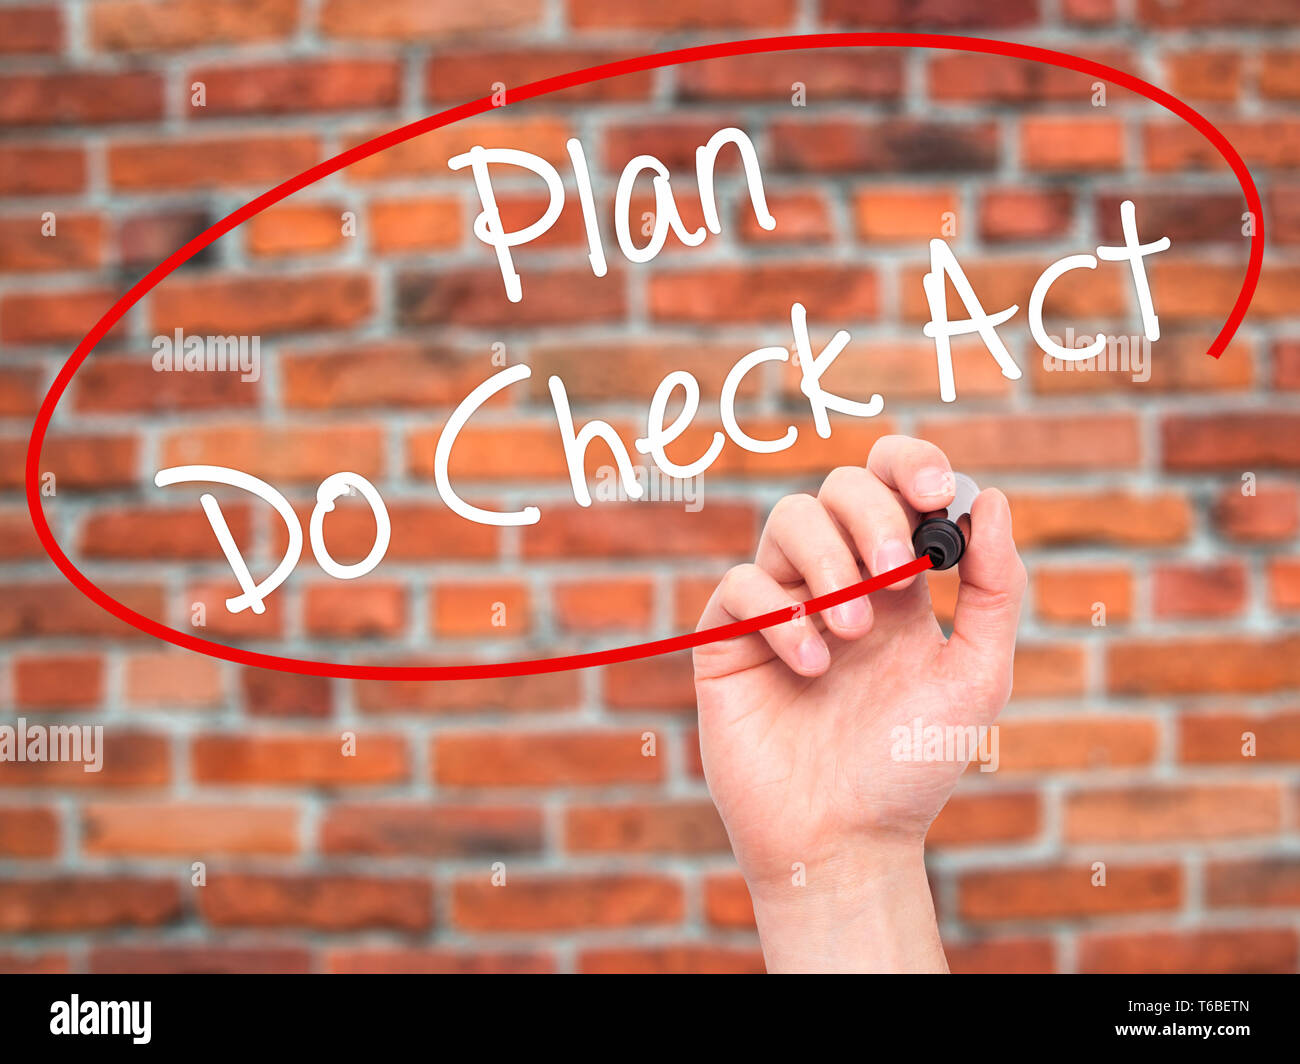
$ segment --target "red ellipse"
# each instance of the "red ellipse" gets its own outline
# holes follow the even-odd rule
[[[74,566],[55,541],[44,514],[39,493],[39,457],[53,411],[77,369],[112,326],[146,294],[177,267],[246,220],[297,191],[360,160],[429,131],[512,103],[624,74],[690,62],[746,54],[837,47],[918,47],[983,53],[1030,60],[1098,76],[1145,96],[1188,122],[1219,151],[1236,176],[1256,221],[1245,278],[1231,312],[1207,353],[1219,358],[1243,320],[1261,274],[1264,242],[1263,213],[1259,193],[1243,160],[1220,130],[1177,97],[1126,72],[1068,53],[1005,41],[950,35],[882,32],[794,35],[692,47],[598,65],[510,89],[508,104],[496,105],[490,95],[395,129],[322,162],[255,198],[186,243],[133,285],[88,332],[57,375],[38,412],[27,451],[25,481],[29,511],[40,543],[66,578],[97,605],[141,631],[178,646],[235,663],[294,673],[356,679],[445,680],[508,677],[604,665],[662,654],[735,637],[790,620],[800,610],[780,609],[753,619],[665,639],[605,651],[534,660],[455,666],[367,666],[297,659],[242,650],[189,635],[136,612],[105,593]],[[811,614],[886,586],[930,567],[929,558],[925,557],[835,593],[808,600],[801,609]]]

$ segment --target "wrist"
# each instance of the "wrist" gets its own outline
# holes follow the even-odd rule
[[[947,972],[947,967],[940,942],[921,841],[890,840],[848,848],[807,867],[795,867],[785,879],[749,883],[759,934],[769,972]]]

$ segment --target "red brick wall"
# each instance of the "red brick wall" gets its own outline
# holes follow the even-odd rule
[[[4,721],[103,723],[106,767],[0,764],[0,968],[27,970],[753,970],[761,967],[748,900],[699,771],[689,660],[667,657],[582,673],[474,683],[344,682],[245,669],[153,642],[91,605],[45,559],[22,503],[22,458],[38,402],[75,343],[123,290],[184,241],[259,192],[369,136],[505,85],[681,44],[821,29],[936,29],[1044,44],[1114,64],[1168,88],[1214,119],[1246,158],[1264,197],[1269,254],[1250,316],[1220,362],[1203,355],[1245,271],[1242,192],[1215,153],[1180,120],[1112,85],[1097,108],[1091,77],[951,51],[793,53],[637,74],[506,109],[377,155],[259,215],[170,276],[93,353],[60,406],[41,464],[58,485],[45,509],[71,558],[135,609],[186,628],[194,601],[207,602],[206,636],[280,653],[379,663],[532,657],[655,638],[692,627],[713,581],[752,549],[767,507],[897,430],[935,439],[960,467],[1008,491],[1032,583],[996,774],[969,774],[932,830],[928,860],[954,970],[1296,970],[1300,951],[1300,539],[1300,327],[1294,298],[1300,279],[1300,55],[1288,44],[1300,11],[1283,0],[933,0],[665,0],[620,4],[580,0],[108,0],[0,5],[0,581],[0,692]],[[473,184],[444,168],[448,153],[479,140],[564,160],[564,138],[579,135],[595,168],[607,236],[613,180],[628,157],[649,150],[672,165],[687,225],[699,216],[689,164],[701,139],[733,122],[756,137],[778,230],[761,232],[729,186],[722,236],[631,266],[608,241],[611,277],[591,278],[576,205],[538,245],[517,252],[525,300],[508,305],[491,253],[472,237]],[[787,344],[791,301],[805,301],[814,330],[855,334],[828,383],[886,397],[878,419],[836,418],[831,439],[817,440],[795,376],[769,372],[741,400],[754,436],[800,425],[800,444],[781,455],[749,456],[730,446],[706,479],[701,513],[641,502],[573,506],[544,381],[558,372],[583,417],[606,416],[628,438],[661,375],[684,365],[701,377],[706,411],[734,359],[763,343]],[[190,460],[231,465],[273,481],[307,514],[317,481],[344,467],[374,479],[393,513],[393,547],[376,573],[344,584],[305,559],[257,619],[221,609],[234,586],[192,492],[151,487],[156,468]],[[1046,371],[1022,316],[1033,279],[1053,260],[1115,238],[1124,197],[1137,201],[1142,237],[1175,242],[1150,268],[1162,328],[1149,379]],[[957,404],[940,404],[920,278],[944,211],[956,215],[955,250],[988,308],[1023,307],[1003,331],[1026,376],[1008,383],[979,348],[959,347]],[[543,523],[521,531],[475,527],[447,512],[432,485],[432,447],[453,404],[493,372],[494,343],[535,375],[473,422],[451,468],[472,500],[544,507]],[[175,328],[262,336],[265,374],[258,383],[152,372],[149,339]],[[1108,265],[1061,284],[1063,323],[1137,332],[1128,276]],[[274,560],[282,534],[259,505],[222,495],[234,535]],[[342,502],[327,535],[337,557],[354,561],[369,549],[370,519]],[[541,208],[534,181],[502,197],[516,225]],[[952,581],[932,578],[939,613],[951,609]],[[1088,885],[1095,861],[1108,867],[1106,890]],[[1257,734],[1258,757],[1239,755],[1244,731]]]

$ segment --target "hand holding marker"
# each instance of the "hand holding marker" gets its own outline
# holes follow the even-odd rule
[[[953,501],[945,510],[924,514],[913,536],[913,547],[918,558],[924,554],[930,557],[934,570],[946,570],[958,563],[965,551],[970,530],[970,511],[979,491],[977,484],[967,475],[954,473],[955,493]]]

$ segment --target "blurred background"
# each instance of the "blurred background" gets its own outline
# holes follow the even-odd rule
[[[838,48],[716,60],[604,80],[428,133],[298,192],[194,256],[137,305],[92,354],[59,405],[41,460],[50,525],[72,561],[132,608],[203,637],[283,655],[378,664],[490,661],[594,650],[689,631],[722,572],[751,555],[769,506],[898,431],[933,439],[961,469],[1008,492],[1031,583],[996,773],[969,772],[931,832],[928,859],[945,944],[954,971],[1295,971],[1300,960],[1300,322],[1293,294],[1300,282],[1300,13],[1291,2],[1204,0],[745,0],[608,4],[585,0],[35,0],[0,3],[0,637],[0,724],[102,724],[105,765],[0,763],[0,969],[20,971],[762,971],[751,909],[700,772],[689,657],[661,657],[598,670],[472,683],[341,681],[250,669],[174,649],[113,619],[65,581],[36,542],[22,494],[24,452],[39,402],[77,342],[123,291],[179,246],[272,185],[373,136],[460,102],[580,67],[696,43],[823,30],[940,30],[1040,44],[1120,67],[1178,95],[1217,123],[1248,163],[1265,199],[1267,262],[1246,323],[1220,361],[1204,355],[1241,286],[1252,225],[1240,188],[1216,151],[1179,118],[1117,87],[1057,68],[956,51]],[[659,379],[685,367],[702,382],[700,418],[671,455],[685,462],[704,450],[725,371],[752,348],[791,344],[790,303],[804,302],[817,349],[842,327],[854,336],[824,383],[849,398],[885,397],[876,419],[832,418],[833,436],[818,440],[794,367],[771,362],[750,377],[737,408],[753,436],[801,435],[788,452],[750,456],[732,445],[684,498],[609,500],[608,451],[590,448],[595,505],[575,507],[545,379],[562,377],[578,418],[607,418],[630,447]],[[318,482],[344,468],[373,480],[392,514],[393,542],[382,565],[358,581],[332,580],[309,552],[259,617],[224,610],[236,587],[191,486],[153,487],[158,468],[195,462],[233,466],[269,481],[293,501],[305,528]],[[1172,250],[1147,259],[1163,338],[1088,373],[1045,362],[1025,323],[1032,282],[1055,259],[1121,241],[1119,202],[1134,199],[1141,238],[1171,237]],[[625,162],[646,151],[666,162],[685,224],[700,224],[694,149],[729,124],[754,138],[776,230],[757,226],[733,151],[719,165],[722,233],[689,250],[674,238],[651,264],[626,263],[613,240],[613,190]],[[525,149],[555,163],[571,195],[553,230],[515,255],[525,298],[508,304],[493,253],[473,237],[474,182],[445,161],[474,144]],[[1022,309],[1001,331],[1025,377],[1008,382],[981,345],[956,345],[957,403],[942,405],[921,282],[932,237],[949,241],[987,310]],[[490,508],[542,507],[543,521],[524,530],[474,526],[447,510],[433,484],[433,449],[451,408],[497,370],[523,362],[533,377],[491,401],[463,433],[450,470],[462,495]],[[1106,263],[1062,278],[1047,305],[1052,331],[1141,333],[1128,268]],[[155,336],[255,336],[258,376],[154,371]],[[284,526],[262,502],[216,488],[232,533],[261,576],[284,552]],[[576,135],[587,153],[611,271],[593,278],[564,141]],[[374,525],[361,499],[343,499],[324,527],[339,562],[365,557]],[[497,185],[507,227],[528,225],[546,206],[539,179],[503,173]],[[644,245],[655,201],[643,176],[630,215]],[[952,609],[948,574],[929,578],[940,617]]]

